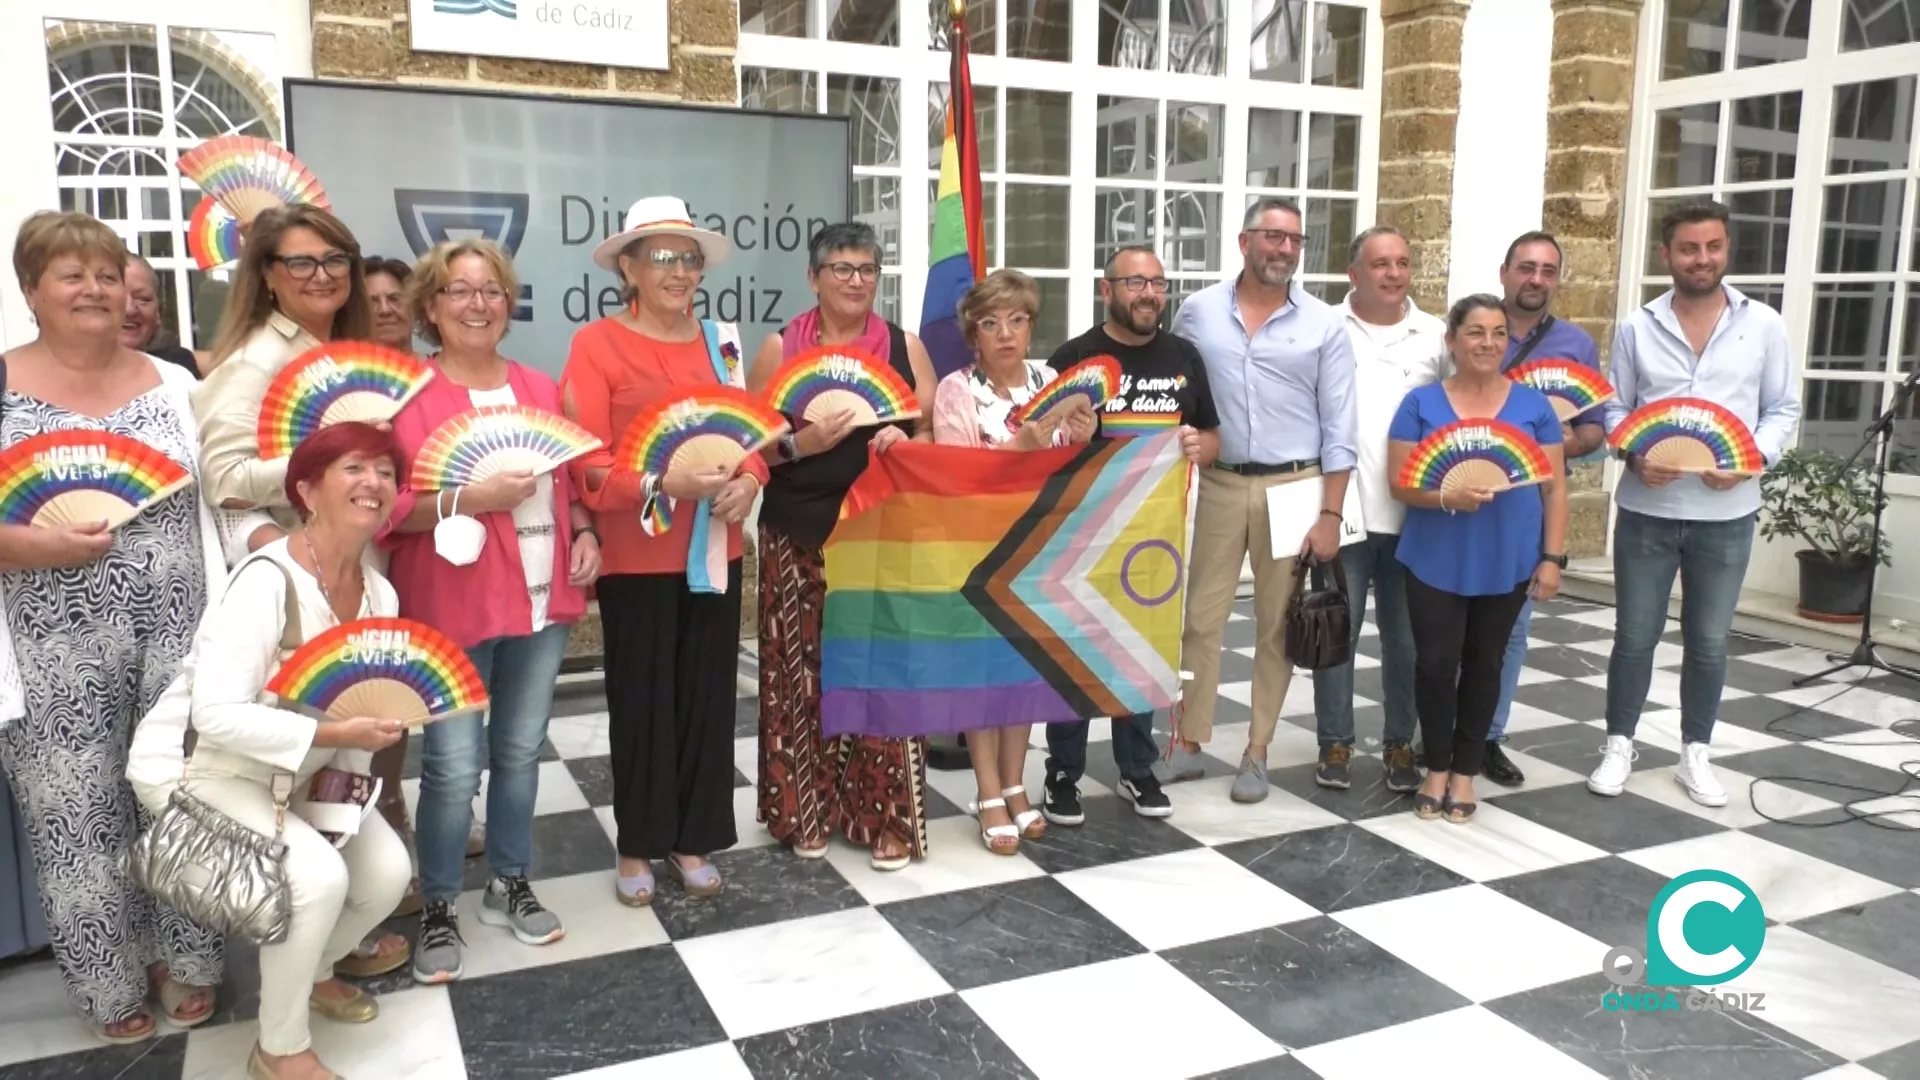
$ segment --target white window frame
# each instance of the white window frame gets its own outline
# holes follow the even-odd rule
[[[1205,277],[1218,281],[1239,272],[1238,233],[1248,197],[1276,191],[1246,184],[1248,115],[1253,108],[1360,115],[1362,122],[1355,200],[1356,230],[1372,224],[1376,210],[1383,36],[1378,0],[1336,0],[1368,12],[1361,89],[1254,80],[1250,75],[1253,4],[1244,0],[1227,2],[1225,76],[1105,67],[1096,62],[1101,0],[1072,0],[1072,62],[1045,61],[970,53],[972,79],[981,87],[1034,89],[1071,95],[1067,177],[1002,174],[1002,181],[1063,184],[1069,191],[1069,253],[1067,270],[1030,270],[1035,278],[1063,278],[1069,282],[1068,333],[1080,333],[1087,325],[1102,268],[1095,258],[1095,189],[1128,183],[1096,176],[1096,109],[1102,95],[1222,106],[1222,184],[1194,187],[1173,180],[1173,188],[1221,192],[1220,270]],[[914,110],[927,99],[929,85],[947,82],[949,53],[931,50],[924,0],[900,0],[899,45],[885,46],[741,32],[736,51],[736,67],[781,69],[810,74],[817,81],[816,109],[827,113],[827,76],[847,74],[899,80],[901,103],[901,168],[855,168],[856,175],[900,175],[900,309],[903,326],[917,330],[927,275],[929,207],[917,194],[935,173],[917,167],[921,122]],[[1158,51],[1165,58],[1171,0],[1162,0]],[[1308,131],[1301,131],[1300,188],[1306,187]],[[1328,237],[1328,243],[1342,252],[1351,237]],[[1010,0],[998,4],[1003,29]],[[1004,252],[1005,215],[1001,216],[1002,245],[989,249]],[[1164,179],[1149,186],[1157,193],[1168,189]],[[1311,33],[1313,8],[1308,6],[1306,29]],[[1290,188],[1280,194],[1307,194]]]
[[[61,185],[55,171],[56,139],[48,100],[47,20],[125,24],[152,30],[156,42],[170,42],[175,29],[272,35],[279,70],[268,73],[278,94],[281,79],[311,76],[312,37],[310,5],[304,0],[253,0],[244,4],[223,0],[5,0],[0,8],[0,97],[18,104],[7,116],[9,166],[0,172],[0,227],[9,242],[20,221],[35,211],[59,207]],[[9,274],[0,295],[0,343],[12,348],[36,336],[23,295]],[[165,85],[172,86],[171,48],[160,49],[159,76]],[[113,140],[116,144],[158,146],[160,139]],[[101,140],[71,136],[58,140],[69,144]],[[179,271],[175,287],[185,293],[185,271]],[[173,209],[178,220],[178,186],[173,185]],[[173,105],[170,94],[163,105],[171,119]],[[182,233],[177,256],[186,257]]]
[[[1785,274],[1781,297],[1793,352],[1795,385],[1803,392],[1807,378],[1875,384],[1890,392],[1904,377],[1897,364],[1907,309],[1897,283],[1907,282],[1909,295],[1920,295],[1920,266],[1912,265],[1913,239],[1901,233],[1895,270],[1884,274],[1817,274],[1826,188],[1833,184],[1904,178],[1904,219],[1913,229],[1920,196],[1920,164],[1911,150],[1905,170],[1827,176],[1834,91],[1837,86],[1920,74],[1920,43],[1850,52],[1840,51],[1845,0],[1812,0],[1806,58],[1744,69],[1729,66],[1720,73],[1661,80],[1667,0],[1652,0],[1642,9],[1628,173],[1624,203],[1618,319],[1640,307],[1643,288],[1664,279],[1646,272],[1646,251],[1658,225],[1648,221],[1658,114],[1665,110],[1709,102],[1722,105],[1713,187],[1662,190],[1659,195],[1790,188],[1792,195]],[[1892,354],[1884,372],[1809,372],[1805,363],[1814,323],[1814,301],[1817,285],[1848,281],[1896,283],[1889,339]],[[1792,182],[1724,183],[1733,124],[1727,104],[1739,99],[1796,91],[1801,94],[1801,123],[1796,146],[1796,166]],[[1888,473],[1888,494],[1920,498],[1920,476]],[[1728,14],[1729,38],[1738,32],[1740,0],[1730,0]],[[1862,434],[1873,415],[1860,420]]]

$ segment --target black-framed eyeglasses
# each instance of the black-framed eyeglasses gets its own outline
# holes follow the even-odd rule
[[[830,271],[833,277],[840,282],[851,281],[857,274],[862,281],[870,283],[877,280],[882,269],[874,263],[856,264],[845,262],[833,262],[822,268]]]
[[[1296,232],[1280,229],[1249,229],[1246,234],[1262,239],[1272,245],[1278,246],[1290,242],[1293,246],[1304,248],[1309,236],[1303,232]]]
[[[670,272],[677,265],[692,273],[700,272],[705,266],[705,255],[699,251],[679,252],[664,248],[655,248],[646,253],[646,258],[652,266]]]
[[[1111,283],[1124,285],[1127,290],[1137,293],[1150,289],[1154,292],[1164,294],[1168,291],[1169,283],[1165,277],[1150,278],[1143,276],[1135,275],[1124,277],[1109,277],[1104,279]]]
[[[357,261],[355,257],[347,253],[335,252],[318,258],[304,255],[286,256],[274,256],[273,261],[278,262],[295,280],[306,280],[312,278],[317,271],[323,270],[330,279],[339,279],[347,276]]]

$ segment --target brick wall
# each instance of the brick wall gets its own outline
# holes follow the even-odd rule
[[[674,0],[670,1],[671,68],[665,71],[608,68],[602,66],[418,52],[411,50],[406,0],[313,0],[313,69],[317,78],[437,85],[486,86],[579,95],[670,101],[736,103],[735,53],[738,22],[733,0]]]
[[[1620,281],[1620,240],[1641,0],[1552,0],[1554,13],[1543,225],[1561,241],[1565,258],[1562,286],[1555,304],[1555,314],[1588,330],[1599,344],[1604,365],[1613,332]],[[1608,506],[1598,466],[1586,466],[1575,474],[1568,550],[1577,557],[1603,553]]]
[[[1416,304],[1428,312],[1443,312],[1447,307],[1455,140],[1460,90],[1459,67],[1467,0],[1383,0],[1383,76],[1380,114],[1378,220],[1405,233],[1412,253],[1413,273],[1410,292]],[[1344,246],[1333,260],[1345,267]]]

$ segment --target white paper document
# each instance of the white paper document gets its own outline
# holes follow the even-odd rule
[[[1273,485],[1266,491],[1272,549],[1271,556],[1275,559],[1292,558],[1299,554],[1308,533],[1319,519],[1324,499],[1324,478],[1314,477],[1309,479]],[[1364,539],[1366,534],[1356,485],[1349,478],[1341,511],[1340,545],[1345,546]]]

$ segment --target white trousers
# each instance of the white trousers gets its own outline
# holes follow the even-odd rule
[[[403,843],[377,812],[365,818],[358,833],[338,850],[290,809],[286,815],[283,837],[287,850],[285,865],[291,893],[292,911],[289,933],[282,943],[260,947],[261,982],[259,1016],[261,1050],[277,1057],[309,1050],[309,1000],[314,984],[332,978],[332,964],[347,955],[393,911],[412,878],[411,862]],[[238,822],[269,836],[273,833],[275,812],[271,792],[259,782],[234,778],[194,778],[187,790]]]

